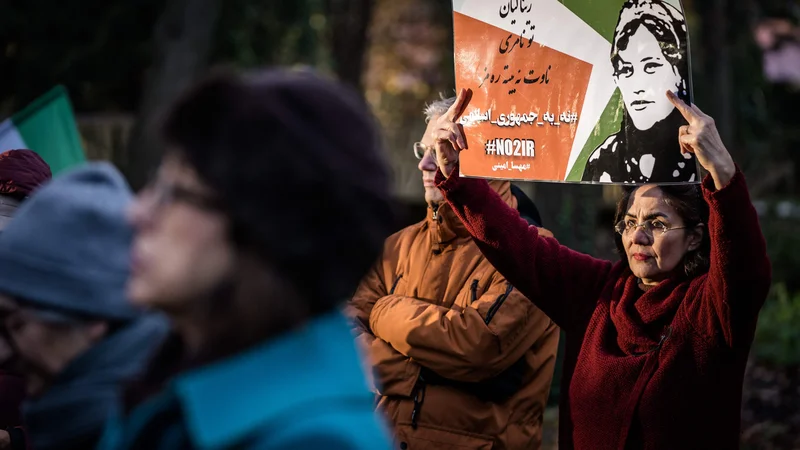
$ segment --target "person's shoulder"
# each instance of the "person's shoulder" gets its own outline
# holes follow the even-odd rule
[[[318,403],[311,405],[300,415],[287,418],[286,425],[277,430],[260,432],[246,448],[253,450],[315,450],[319,449],[350,450],[387,450],[391,448],[388,430],[380,421],[379,417],[370,405],[345,405],[338,402],[326,405]]]
[[[394,240],[398,240],[406,239],[410,237],[414,237],[419,234],[426,229],[427,223],[427,219],[423,219],[423,220],[403,228],[391,235],[387,238],[387,242]]]
[[[293,439],[286,440],[283,442],[275,444],[266,440],[254,442],[252,445],[247,446],[247,450],[316,450],[320,449],[333,450],[351,450],[356,449],[352,441],[342,436],[332,435],[319,433],[314,435],[298,436]]]
[[[257,440],[245,447],[249,450],[317,450],[321,449],[332,450],[388,450],[391,448],[388,440],[385,440],[380,444],[376,442],[370,443],[365,443],[355,435],[347,435],[322,431],[317,431],[301,435],[296,435],[277,441],[264,435],[264,439]]]
[[[403,258],[415,241],[423,237],[427,228],[427,220],[424,219],[419,222],[406,227],[389,236],[385,241],[383,258]]]

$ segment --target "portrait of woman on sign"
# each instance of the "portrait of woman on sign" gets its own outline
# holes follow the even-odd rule
[[[686,102],[690,102],[689,85],[689,60],[687,48],[688,38],[684,15],[679,8],[661,0],[627,0],[622,7],[612,42],[611,53],[614,81],[620,91],[624,107],[619,131],[609,136],[590,156],[583,175],[582,181],[628,183],[662,183],[699,181],[694,155],[676,151],[675,129],[687,124],[680,113],[662,93],[669,90]]]

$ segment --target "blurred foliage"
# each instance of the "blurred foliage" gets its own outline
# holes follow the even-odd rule
[[[0,71],[3,81],[0,85],[0,116],[5,116],[17,110],[57,83],[64,84],[68,89],[78,112],[135,111],[141,98],[145,75],[154,54],[153,30],[165,2],[153,0],[126,1],[122,0],[81,0],[73,2],[57,2],[46,0],[30,0],[4,4],[0,16]],[[328,31],[322,0],[304,0],[269,2],[246,0],[226,0],[223,4],[212,55],[212,62],[244,67],[267,65],[312,65],[324,70],[331,65],[331,57],[325,44]]]
[[[146,75],[154,54],[153,29],[166,1],[80,0],[65,3],[48,0],[4,1],[0,21],[0,119],[59,83],[66,85],[78,113],[133,112],[138,108]],[[691,35],[694,93],[698,105],[718,120],[735,159],[746,172],[752,196],[759,199],[798,198],[800,168],[800,87],[766,82],[762,73],[762,55],[753,38],[753,26],[766,17],[782,17],[800,23],[800,8],[798,0],[683,0]],[[374,0],[369,27],[362,84],[365,96],[383,126],[398,189],[408,202],[421,202],[422,188],[410,146],[425,130],[422,111],[426,103],[454,92],[451,0]],[[755,360],[745,392],[744,442],[749,448],[800,448],[800,444],[786,440],[788,435],[800,436],[798,414],[800,327],[800,224],[766,215],[762,220],[776,284],[761,314],[753,355]],[[345,0],[286,0],[267,2],[252,0],[226,0],[223,4],[210,61],[242,67],[307,64],[332,74],[353,61],[352,56],[334,50],[332,24],[341,22],[332,11],[349,11],[365,3]],[[611,256],[608,208],[598,210],[600,191],[594,187],[537,183],[534,195],[547,225],[565,245],[597,255]],[[557,373],[550,400],[557,402],[560,378]],[[345,44],[358,33],[337,41]]]
[[[800,291],[789,291],[783,283],[775,285],[759,316],[759,321],[750,362],[743,385],[742,432],[742,449],[769,450],[800,449],[800,326]]]
[[[60,2],[30,0],[7,2],[0,17],[0,116],[8,115],[57,83],[66,84],[78,112],[136,111],[142,97],[143,81],[153,54],[152,31],[165,2],[150,0],[131,2],[120,0]],[[800,132],[797,105],[800,99],[797,87],[768,84],[761,73],[761,50],[753,43],[752,26],[764,17],[787,17],[797,23],[800,9],[796,0],[684,0],[692,38],[694,89],[698,103],[715,117],[727,117],[728,145],[750,178],[755,197],[776,193],[796,195],[800,186],[795,180],[800,167]],[[419,187],[405,185],[416,181],[415,162],[407,154],[408,146],[422,134],[421,109],[441,92],[453,94],[453,62],[451,0],[374,0],[366,54],[363,91],[385,128],[386,142],[392,151],[399,191],[417,199]],[[284,65],[305,64],[333,74],[341,65],[351,65],[349,55],[332,52],[332,24],[339,23],[331,12],[357,8],[366,0],[304,0],[265,2],[250,0],[225,0],[210,61],[244,67],[274,64]],[[590,233],[583,233],[579,246],[591,251]],[[579,204],[591,199],[567,195]]]
[[[800,403],[800,371],[797,366],[786,367],[753,362],[749,367],[744,384],[741,437],[741,449],[746,450],[791,450],[800,448],[800,413],[797,408]]]
[[[136,2],[97,0],[82,0],[78,2],[57,2],[45,0],[4,2],[0,16],[0,103],[0,116],[5,116],[17,110],[58,83],[64,84],[68,89],[77,108],[86,111],[131,111],[139,100],[141,85],[151,52],[149,41],[153,26],[164,2],[153,0],[140,0]]]
[[[759,362],[780,366],[800,366],[800,290],[790,291],[783,282],[774,285],[768,298],[759,316],[758,326],[754,348],[756,357]]]
[[[447,0],[406,0],[401,2],[390,0],[377,0],[369,32],[370,46],[367,55],[367,64],[364,81],[366,98],[383,126],[385,138],[389,148],[397,189],[405,199],[422,202],[422,188],[416,162],[411,151],[413,143],[420,139],[425,129],[423,110],[426,103],[439,99],[439,94],[454,95],[454,80],[452,18],[451,2]]]
[[[800,292],[800,279],[797,275],[800,268],[800,220],[783,220],[772,217],[766,217],[761,220],[762,231],[765,237],[772,267],[773,279],[774,284],[782,284],[791,292]]]
[[[228,63],[243,67],[254,67],[266,64],[283,65],[311,65],[326,69],[330,64],[330,57],[325,46],[318,43],[323,42],[327,23],[321,0],[262,2],[247,0],[226,0],[223,5],[222,17],[218,29],[218,36],[213,57],[214,61]]]
[[[754,39],[754,28],[759,21],[769,17],[786,17],[797,22],[800,9],[796,0],[715,0],[711,1],[683,0],[688,10],[687,17],[690,26],[694,92],[698,105],[717,120],[728,147],[737,162],[749,176],[749,185],[755,198],[773,194],[798,195],[798,186],[795,179],[800,170],[800,154],[796,150],[800,142],[800,130],[796,127],[800,120],[800,111],[796,107],[800,99],[800,92],[797,86],[770,83],[765,79],[762,69],[763,56]]]

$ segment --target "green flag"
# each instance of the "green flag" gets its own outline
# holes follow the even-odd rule
[[[49,164],[54,175],[63,170],[85,161],[86,159],[70,101],[66,89],[59,85],[37,99],[25,108],[0,124],[0,153],[14,149],[29,149],[35,151]]]

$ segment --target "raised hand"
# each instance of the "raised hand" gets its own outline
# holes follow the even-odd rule
[[[459,158],[459,152],[467,148],[466,140],[462,126],[458,122],[472,98],[472,89],[461,89],[454,104],[443,114],[435,120],[434,143],[437,164],[441,172],[448,178]]]
[[[732,158],[723,143],[713,119],[704,113],[695,105],[688,105],[669,90],[666,95],[687,121],[688,125],[681,126],[679,130],[679,140],[681,151],[695,154],[699,162],[711,175],[714,180],[716,189],[723,189],[735,174],[735,166]]]

